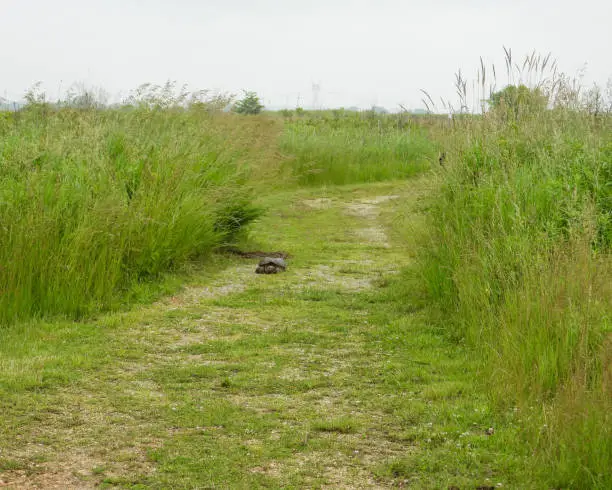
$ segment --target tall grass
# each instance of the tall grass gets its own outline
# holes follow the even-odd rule
[[[555,74],[537,85],[549,98],[550,108],[520,102],[510,108],[502,105],[480,115],[456,117],[453,124],[438,133],[446,148],[447,164],[440,172],[441,191],[432,204],[430,222],[431,240],[421,255],[420,267],[431,298],[442,312],[441,320],[456,338],[467,340],[483,360],[487,388],[500,410],[516,408],[526,443],[534,452],[532,474],[555,488],[612,488],[612,387],[610,382],[612,291],[612,114],[593,110],[592,98],[584,99],[574,84]]]
[[[43,103],[32,103],[25,111],[0,116],[0,325],[20,319],[58,313],[76,316],[111,305],[136,281],[147,279],[197,256],[207,254],[220,243],[228,241],[257,215],[247,188],[248,161],[257,159],[258,140],[269,138],[269,125],[225,115],[212,115],[203,110],[128,108],[112,110],[53,108]]]
[[[285,129],[281,139],[281,149],[288,157],[287,164],[288,172],[301,185],[343,184],[371,182],[407,178],[429,168],[437,153],[435,145],[427,138],[424,129],[397,116],[379,116],[369,113],[352,113],[341,111],[308,113],[304,116],[295,118],[285,123]]]

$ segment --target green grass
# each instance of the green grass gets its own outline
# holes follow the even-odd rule
[[[609,370],[612,302],[610,249],[612,233],[612,119],[609,114],[596,114],[560,104],[553,110],[518,108],[516,112],[492,111],[483,116],[457,118],[452,128],[437,133],[448,155],[446,166],[436,176],[440,190],[432,196],[429,218],[430,239],[423,243],[420,265],[421,274],[428,289],[428,300],[439,306],[436,321],[444,324],[456,339],[463,340],[478,353],[486,375],[485,387],[499,410],[515,407],[528,416],[520,438],[513,445],[533,448],[532,471],[553,488],[612,488],[612,430]]]
[[[416,124],[406,125],[401,118],[387,117],[378,117],[366,114],[353,114],[337,111],[330,114],[324,113],[310,113],[306,116],[293,119],[285,123],[285,128],[280,143],[281,150],[288,156],[287,171],[301,185],[347,184],[365,182],[374,182],[406,178],[413,176],[428,169],[437,156],[436,146],[426,137],[425,131]]]
[[[392,271],[413,257],[412,246],[404,241],[402,231],[406,225],[422,226],[419,198],[426,193],[426,180],[310,191],[293,191],[265,196],[258,203],[273,211],[253,225],[250,247],[287,250],[293,255],[287,272],[272,277],[254,275],[254,260],[221,257],[211,266],[183,278],[185,289],[152,305],[76,323],[39,322],[6,328],[0,354],[3,420],[0,450],[5,459],[2,479],[16,484],[59,482],[59,486],[122,488],[270,488],[408,486],[415,488],[467,487],[502,482],[506,487],[537,488],[523,471],[522,456],[508,450],[507,439],[516,437],[517,427],[496,415],[474,384],[475,362],[465,349],[449,340],[442,329],[430,324],[420,297],[406,301],[409,273],[391,278]],[[388,236],[374,235],[368,241],[354,231],[379,225]],[[496,434],[488,437],[484,430],[495,425]],[[376,196],[399,196],[386,202]]]
[[[541,104],[499,108],[479,116],[411,118],[335,111],[278,118],[210,114],[202,107],[179,109],[59,110],[37,103],[19,114],[0,114],[0,323],[0,408],[0,478],[16,487],[197,488],[412,487],[609,488],[612,457],[611,225],[612,129],[609,113],[595,113],[565,86],[563,103],[548,111]],[[291,254],[288,272],[268,277],[252,273],[256,262],[212,252],[228,240],[253,250],[285,250]],[[447,156],[438,166],[438,148]]]
[[[115,306],[126,297],[125,293],[144,280],[155,277],[161,272],[179,267],[190,259],[208,254],[220,243],[231,241],[240,228],[258,215],[246,184],[250,161],[257,160],[255,140],[266,130],[254,128],[245,121],[209,115],[200,111],[114,110],[54,110],[44,105],[34,105],[19,113],[3,115],[0,121],[0,279],[0,324],[57,313],[77,317],[90,312]]]

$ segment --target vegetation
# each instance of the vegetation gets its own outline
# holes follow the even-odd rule
[[[521,85],[492,95],[492,110],[479,117],[457,118],[453,126],[440,134],[446,145],[447,164],[439,174],[441,189],[432,201],[430,215],[431,238],[421,256],[421,273],[426,282],[430,299],[441,308],[439,320],[456,339],[465,339],[483,361],[488,380],[486,387],[498,410],[514,413],[512,419],[524,429],[520,443],[531,449],[534,477],[555,488],[611,488],[612,476],[609,470],[612,459],[612,395],[610,382],[612,290],[610,250],[612,234],[612,117],[589,111],[590,103],[565,78],[542,81],[543,90],[530,90]],[[544,100],[549,99],[553,109],[546,111]]]
[[[245,115],[256,115],[260,113],[264,107],[261,103],[259,98],[255,92],[250,91],[244,91],[244,97],[235,104],[233,108],[234,112]]]
[[[521,71],[507,50],[508,85],[498,92],[482,66],[476,95],[459,73],[456,83],[460,101],[452,117],[300,110],[246,117],[224,113],[229,97],[177,90],[174,84],[140,86],[122,106],[110,109],[92,92],[72,94],[62,107],[49,105],[43,94],[31,90],[25,111],[0,114],[0,408],[0,480],[16,487],[197,488],[207,487],[270,488],[406,486],[412,488],[611,488],[612,444],[612,259],[612,102],[598,89],[585,91],[555,70],[548,57],[528,56]],[[287,272],[271,277],[254,275],[254,263],[213,251],[228,243],[252,250],[286,250],[292,255]],[[470,97],[481,113],[468,110]]]
[[[541,89],[537,87],[532,89],[522,84],[518,86],[509,85],[504,89],[498,92],[493,93],[488,101],[493,111],[499,116],[503,116],[507,118],[519,119],[524,112],[528,115],[535,113],[544,111],[548,103],[548,97],[542,93]]]
[[[56,312],[75,316],[115,304],[134,283],[181,265],[192,258],[209,254],[217,245],[233,240],[235,234],[259,214],[251,204],[246,183],[248,172],[244,159],[255,147],[257,128],[244,129],[249,124],[200,111],[118,110],[96,110],[56,109],[44,103],[31,103],[24,111],[0,116],[0,211],[2,218],[0,233],[0,324]],[[225,145],[228,138],[235,142],[232,146]]]
[[[373,182],[411,177],[429,168],[437,154],[436,145],[427,138],[425,131],[414,122],[410,123],[395,116],[378,116],[371,111],[363,114],[340,111],[332,111],[328,113],[310,113],[285,122],[285,129],[280,145],[282,151],[289,157],[286,165],[297,182],[302,185],[343,184],[362,182]]]
[[[104,488],[290,488],[404,486],[427,489],[503,483],[507,488],[530,480],[522,476],[521,460],[505,444],[517,429],[496,426],[497,437],[487,436],[485,430],[495,422],[484,397],[473,385],[474,362],[463,346],[447,341],[405,294],[409,288],[399,281],[386,279],[398,264],[408,262],[410,251],[401,232],[420,213],[418,204],[424,182],[409,181],[334,188],[291,189],[264,195],[258,202],[271,211],[251,226],[249,249],[286,250],[292,253],[287,273],[264,277],[254,274],[255,261],[218,255],[188,275],[170,276],[164,287],[186,286],[152,305],[79,322],[28,323],[5,330],[0,348],[0,406],[3,412],[0,464],[3,479],[19,489],[27,486],[81,488],[98,485]],[[402,207],[408,211],[405,220],[396,221]],[[363,232],[378,225],[379,234]]]

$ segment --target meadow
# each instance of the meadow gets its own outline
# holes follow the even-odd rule
[[[418,174],[428,169],[437,152],[435,144],[427,137],[426,132],[421,126],[408,118],[381,117],[372,112],[359,113],[338,110],[310,112],[306,117],[295,117],[287,124],[280,140],[280,149],[288,155],[285,165],[299,185],[309,186],[313,185],[363,183],[407,178]]]
[[[220,112],[216,104],[145,103],[114,107],[58,107],[33,99],[21,112],[0,113],[0,404],[5,415],[0,431],[0,479],[13,487],[114,488],[369,488],[399,486],[419,488],[612,488],[612,256],[612,101],[598,90],[585,91],[564,76],[545,77],[545,59],[531,57],[523,78],[537,82],[500,92],[484,112],[448,117],[342,111],[302,111],[244,116]],[[252,264],[223,252],[229,245],[247,249],[287,250],[292,256],[288,273],[263,278],[254,275]],[[462,110],[470,97],[460,76],[457,83]],[[485,93],[484,66],[478,78]]]

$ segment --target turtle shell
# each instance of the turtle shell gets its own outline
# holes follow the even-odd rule
[[[259,263],[257,267],[255,272],[259,274],[271,274],[286,270],[286,264],[285,260],[281,258],[271,257],[264,257]]]

